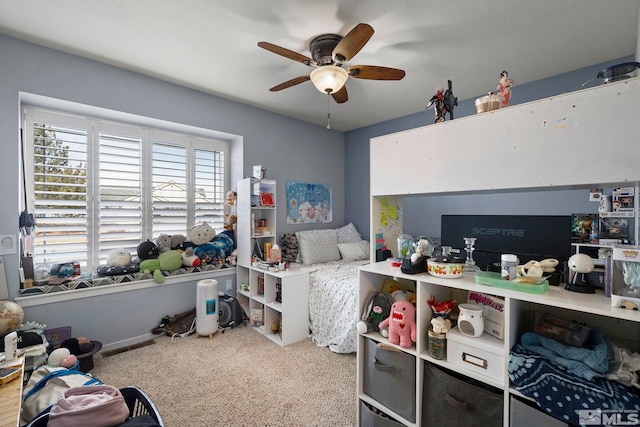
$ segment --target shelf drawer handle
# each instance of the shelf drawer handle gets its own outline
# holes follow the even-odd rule
[[[391,371],[395,369],[396,368],[392,365],[388,365],[381,363],[378,359],[374,357],[374,366],[376,370],[385,371]]]
[[[487,360],[470,354],[463,351],[462,356],[462,361],[482,368],[486,370],[488,366],[488,362]]]
[[[452,406],[457,409],[462,410],[466,410],[468,406],[468,403],[459,401],[448,394],[445,393],[445,401]]]

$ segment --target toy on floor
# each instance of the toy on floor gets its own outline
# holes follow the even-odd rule
[[[74,367],[78,362],[78,360],[76,356],[72,354],[68,348],[59,348],[52,351],[47,360],[47,365],[54,367],[62,367],[70,369]]]
[[[389,332],[388,338],[390,343],[398,345],[404,348],[410,348],[417,339],[416,324],[415,318],[416,312],[415,308],[409,301],[397,301],[392,304],[390,316],[384,320],[379,325],[380,329],[388,328]]]

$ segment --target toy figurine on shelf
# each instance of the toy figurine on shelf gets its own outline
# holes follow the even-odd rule
[[[448,88],[445,92],[442,87],[437,88],[434,96],[429,101],[426,107],[427,110],[432,106],[434,106],[435,116],[435,123],[444,122],[446,114],[448,113],[450,121],[454,119],[453,113],[454,107],[458,105],[457,97],[453,96],[452,85],[452,81],[448,79]]]
[[[501,100],[501,107],[505,107],[509,105],[511,93],[511,88],[515,82],[513,80],[508,78],[508,72],[504,69],[500,75],[499,83],[497,88],[498,90],[498,95]]]
[[[433,317],[441,317],[447,319],[450,313],[455,305],[456,300],[448,300],[437,303],[435,295],[433,295],[428,301],[427,299],[427,303],[431,308],[433,313]]]

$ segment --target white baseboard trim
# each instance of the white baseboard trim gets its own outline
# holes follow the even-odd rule
[[[125,347],[131,346],[154,338],[160,336],[150,333],[138,336],[108,344],[103,344],[101,351],[108,351]]]

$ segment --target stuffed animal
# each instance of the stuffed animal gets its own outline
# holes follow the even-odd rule
[[[182,249],[182,247],[186,240],[186,236],[178,234],[176,235],[171,235],[171,249],[175,250],[178,249]]]
[[[416,322],[415,318],[416,312],[415,307],[407,301],[397,301],[392,304],[390,317],[388,317],[379,324],[380,329],[389,328],[388,336],[389,342],[393,344],[399,345],[404,348],[410,348],[417,339]]]
[[[381,291],[381,292],[391,294],[395,291],[401,289],[402,289],[399,282],[395,280],[391,279],[385,279],[382,286]]]
[[[140,243],[137,247],[137,254],[140,260],[145,260],[154,258],[158,258],[159,253],[157,245],[149,240],[145,240],[147,241]]]
[[[171,236],[167,234],[161,234],[157,237],[155,242],[158,248],[159,253],[162,253],[172,249],[171,242]]]
[[[194,248],[194,254],[200,258],[203,263],[211,264],[218,260],[224,260],[234,251],[235,247],[233,236],[234,235],[233,231],[226,230],[215,236],[210,242],[198,246]]]
[[[107,265],[114,267],[122,267],[126,266],[130,264],[132,260],[132,255],[128,250],[124,249],[114,249],[108,254],[107,259]]]
[[[234,191],[231,190],[226,193],[226,198],[225,205],[228,206],[234,206],[236,202],[237,198],[237,193]]]
[[[177,269],[182,266],[183,262],[182,255],[179,251],[169,250],[159,255],[157,259],[145,259],[140,264],[140,271],[147,273],[153,273],[154,280],[158,283],[164,283],[165,279],[161,271],[169,271]]]
[[[72,354],[68,348],[64,348],[60,347],[52,351],[47,360],[47,365],[54,367],[61,367],[70,369],[74,367],[78,361],[76,356]]]
[[[183,263],[181,263],[185,266],[192,267],[197,267],[200,265],[201,261],[194,253],[193,248],[186,248],[182,253],[182,257]]]
[[[207,222],[203,222],[202,224],[195,225],[189,230],[188,235],[189,239],[194,245],[199,246],[211,241],[215,237],[216,233],[214,229],[210,226],[209,226]]]
[[[441,334],[448,332],[451,329],[452,325],[450,320],[442,317],[433,317],[430,322],[433,328],[434,333]]]
[[[359,333],[362,334],[368,333],[373,331],[380,332],[379,324],[385,319],[389,317],[393,301],[389,293],[376,292],[370,295],[365,306],[365,310],[362,320],[358,321],[356,326]]]
[[[233,230],[235,225],[237,222],[237,216],[232,214],[230,214],[225,216],[225,220],[224,227],[225,230]]]

